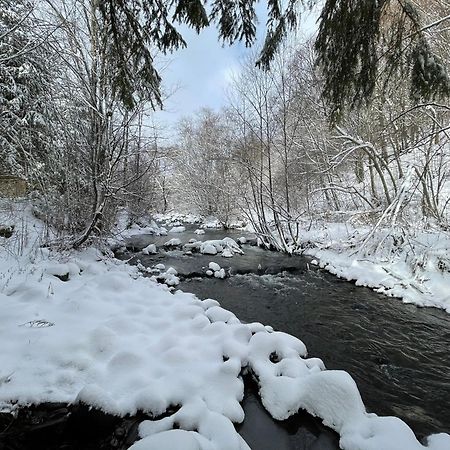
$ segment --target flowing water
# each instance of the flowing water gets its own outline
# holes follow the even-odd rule
[[[340,279],[324,271],[311,266],[306,258],[289,256],[244,245],[245,255],[227,258],[201,255],[187,256],[181,251],[161,252],[157,255],[147,256],[137,253],[130,263],[139,259],[146,267],[160,262],[177,269],[184,280],[178,288],[195,294],[200,298],[214,298],[245,322],[258,321],[298,337],[306,344],[310,356],[320,357],[328,369],[341,369],[349,372],[355,379],[368,410],[379,415],[396,415],[409,424],[419,438],[438,432],[450,432],[450,316],[443,311],[403,304],[400,300],[389,298]],[[317,422],[298,414],[287,424],[272,423],[270,435],[275,437],[273,441],[252,430],[260,423],[270,423],[257,399],[255,388],[248,388],[244,405],[247,414],[242,433],[252,448],[327,449],[338,448],[336,437],[321,429]],[[211,260],[226,268],[231,276],[224,280],[204,277],[205,268]],[[240,232],[209,231],[203,236],[191,235],[189,231],[176,236],[185,242],[193,236],[202,240],[219,239],[227,235],[237,238]],[[156,239],[149,236],[139,236],[128,246],[136,251]],[[155,240],[159,245],[172,236]]]

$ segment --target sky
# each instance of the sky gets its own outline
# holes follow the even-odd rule
[[[216,28],[212,26],[202,31],[199,35],[193,30],[186,27],[180,29],[187,43],[187,48],[180,49],[165,58],[164,67],[161,73],[163,80],[163,88],[171,94],[165,102],[164,111],[156,113],[156,123],[165,128],[173,129],[181,118],[192,115],[203,107],[208,107],[217,111],[226,104],[226,91],[233,78],[239,71],[240,62],[254,50],[245,48],[245,44],[237,43],[231,46],[221,44],[218,40],[218,34]],[[265,29],[265,3],[259,3],[257,7],[258,16],[260,23],[257,29],[257,38],[256,47],[263,42]],[[315,29],[315,14],[303,17],[301,29],[309,31]]]

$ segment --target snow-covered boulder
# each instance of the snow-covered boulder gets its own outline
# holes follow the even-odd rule
[[[173,226],[169,231],[169,233],[180,233],[185,232],[186,228],[183,226]]]
[[[177,238],[173,238],[168,241],[164,243],[164,247],[177,247],[181,246],[181,240]]]
[[[150,244],[142,250],[142,253],[148,255],[152,254],[156,254],[157,252],[157,248],[155,244],[153,243],[151,244]]]
[[[226,275],[225,271],[222,267],[220,270],[214,272],[214,277],[220,279],[224,279]]]
[[[209,243],[205,243],[204,245],[202,244],[200,251],[203,254],[211,255],[215,255],[218,253],[217,248],[213,245]]]
[[[165,265],[161,263],[157,264],[154,267],[154,269],[161,270],[159,271],[165,270]]]
[[[221,256],[227,258],[233,257],[234,256],[233,253],[229,248],[225,248],[222,253]]]
[[[205,234],[205,230],[201,229],[197,229],[193,232],[198,235],[203,235]]]
[[[237,242],[242,245],[247,243],[247,238],[245,237],[241,237],[237,239]]]
[[[226,237],[220,240],[210,240],[202,242],[199,249],[202,254],[215,254],[225,252],[223,251],[228,250],[225,255],[225,257],[229,257],[235,254],[242,254],[244,253],[237,243],[232,238]],[[212,249],[213,246],[216,251],[215,253]]]
[[[169,267],[165,272],[158,275],[156,279],[170,287],[177,286],[180,282],[177,271],[173,267]]]
[[[215,271],[219,271],[221,269],[220,265],[214,262],[210,262],[209,265],[209,269],[215,272]]]
[[[176,275],[178,274],[177,270],[172,267],[169,267],[165,273],[169,274]]]

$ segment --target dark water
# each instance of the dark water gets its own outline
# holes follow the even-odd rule
[[[237,430],[253,450],[339,450],[339,436],[331,430],[322,425],[320,421],[305,412],[301,412],[282,422],[275,421],[264,408],[260,401],[255,382],[248,377],[245,381],[245,391],[242,405],[245,412],[245,419],[243,423],[237,426]]]
[[[306,344],[310,355],[320,357],[328,369],[340,369],[348,371],[356,381],[368,410],[381,415],[395,415],[404,420],[420,438],[435,432],[450,432],[450,316],[443,311],[403,304],[400,300],[389,298],[337,278],[326,272],[309,266],[307,258],[287,256],[244,245],[245,255],[227,259],[216,256],[184,256],[181,251],[149,257],[136,256],[146,265],[162,262],[177,269],[186,278],[179,287],[200,297],[217,299],[223,307],[233,311],[242,321],[258,321],[298,337]],[[190,277],[202,274],[209,261],[215,261],[228,269],[232,276],[225,280]],[[217,239],[230,234],[223,231],[208,231],[205,236],[194,236],[202,240]],[[185,241],[184,233],[177,236]],[[285,448],[311,448],[290,446]],[[143,238],[147,245],[151,240]],[[241,234],[235,231],[233,237]]]
[[[232,310],[242,321],[258,321],[298,337],[306,344],[310,355],[320,357],[329,369],[342,369],[348,371],[356,381],[367,408],[380,415],[395,415],[406,421],[420,438],[433,432],[450,431],[450,355],[449,351],[450,327],[449,321],[445,314],[437,310],[421,309],[403,304],[399,301],[378,296],[369,290],[351,285],[322,272],[313,271],[298,275],[275,276],[269,275],[258,276],[253,274],[233,277],[225,281],[226,289],[219,280],[187,280],[182,288],[203,298],[209,297],[217,299],[223,307]]]

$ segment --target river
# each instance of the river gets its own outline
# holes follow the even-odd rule
[[[261,322],[300,338],[306,344],[310,356],[320,357],[328,369],[341,369],[350,373],[355,380],[368,410],[379,415],[394,415],[404,420],[420,439],[431,433],[450,432],[450,317],[444,311],[403,304],[400,300],[386,297],[367,288],[355,286],[311,265],[307,258],[267,251],[250,245],[243,245],[245,255],[236,255],[230,259],[219,256],[185,255],[179,249],[148,256],[137,253],[130,262],[134,263],[139,259],[146,267],[161,262],[178,270],[183,280],[178,288],[195,294],[200,298],[214,298],[245,322]],[[267,438],[251,432],[249,424],[268,423],[253,387],[247,389],[245,405],[247,419],[242,434],[254,449],[273,448],[312,448],[325,449],[338,448],[336,438],[304,415],[298,415],[287,424],[273,423],[271,435],[284,444],[274,447]],[[208,230],[205,235],[197,236],[190,230],[176,235],[185,243],[193,237],[203,240],[222,238],[226,235],[236,238],[243,233],[236,231]],[[172,237],[139,236],[129,242],[129,248],[135,251],[154,241],[158,246]],[[231,276],[224,280],[205,277],[204,269],[211,260],[225,268]]]

